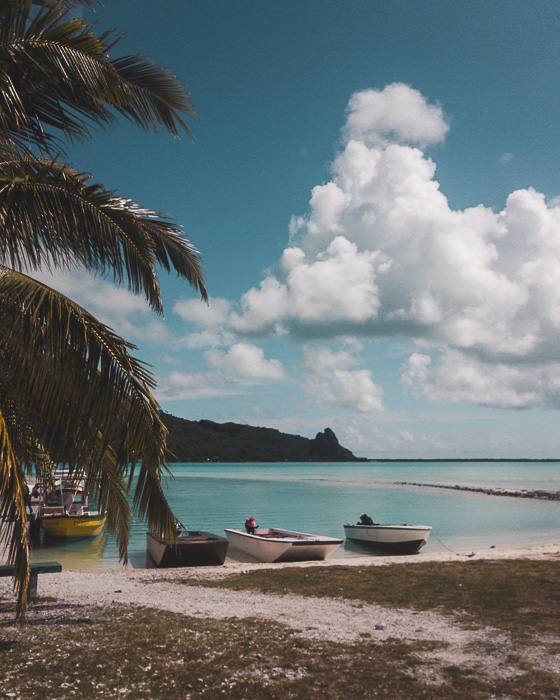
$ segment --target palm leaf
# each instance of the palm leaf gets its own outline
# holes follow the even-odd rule
[[[160,313],[162,308],[155,267],[158,263],[168,270],[173,267],[179,275],[184,277],[206,298],[201,261],[198,251],[182,234],[181,228],[171,223],[158,212],[140,207],[133,202],[121,198],[97,184],[88,184],[89,177],[61,164],[49,163],[28,157],[19,158],[14,155],[11,160],[0,161],[0,217],[4,234],[0,244],[0,262],[17,269],[37,269],[43,267],[75,267],[79,264],[92,271],[111,275],[118,284],[128,281],[128,288],[135,293],[143,292],[149,304]]]
[[[0,326],[12,328],[10,334],[0,339],[0,374],[5,401],[0,403],[0,413],[5,414],[9,399],[25,417],[25,423],[13,419],[10,424],[13,433],[21,434],[23,427],[50,456],[51,460],[61,460],[87,475],[89,494],[99,497],[102,506],[107,508],[109,529],[116,532],[120,555],[126,562],[126,548],[130,527],[130,511],[126,497],[127,491],[124,475],[132,456],[142,459],[134,501],[141,517],[147,517],[150,527],[172,533],[174,518],[167,503],[161,483],[166,433],[150,390],[153,381],[146,369],[129,354],[129,345],[84,310],[59,293],[20,273],[5,269],[0,273]],[[24,454],[28,457],[33,452],[19,444],[19,456],[12,450],[14,463],[20,463]]]
[[[189,136],[193,136],[179,114],[183,113],[191,117],[196,117],[191,101],[182,84],[170,71],[162,68],[146,57],[139,55],[131,55],[113,61],[112,64],[123,83],[123,105],[115,105],[118,111],[142,125],[146,129],[161,126],[178,137],[181,127]]]
[[[12,447],[10,436],[9,426],[1,410],[0,411],[0,547],[9,543],[8,556],[8,563],[14,567],[14,585],[18,594],[17,616],[24,616],[27,604],[27,587],[29,579],[29,544],[27,526],[27,517],[24,496],[25,477]],[[2,396],[0,387],[0,404],[2,404]]]
[[[25,470],[34,467],[41,482],[52,482],[52,462],[59,459],[86,478],[87,490],[107,511],[109,529],[116,533],[120,556],[126,562],[131,516],[127,495],[135,470],[138,476],[133,505],[152,527],[174,538],[174,519],[165,497],[161,480],[165,471],[165,433],[152,392],[155,383],[147,367],[130,355],[134,347],[66,297],[23,274],[22,270],[81,267],[108,276],[137,294],[143,293],[154,310],[162,311],[156,267],[176,271],[207,299],[199,253],[177,226],[161,213],[142,207],[91,181],[88,175],[56,162],[67,140],[90,138],[94,126],[106,126],[119,114],[146,129],[165,129],[177,136],[182,130],[191,135],[183,118],[196,116],[184,85],[171,73],[143,56],[108,57],[120,38],[110,31],[95,37],[92,26],[71,16],[69,10],[90,0],[0,0],[0,519],[0,540],[9,543],[9,561],[14,564],[19,616],[25,613],[30,554],[23,497]],[[124,477],[131,462],[128,485]]]
[[[180,130],[192,135],[181,116],[196,117],[186,88],[171,72],[143,56],[133,55],[114,60],[108,59],[108,52],[119,40],[111,31],[96,37],[88,24],[71,16],[65,3],[51,1],[38,12],[32,10],[32,2],[4,3],[0,18],[0,56],[0,129],[14,141],[26,139],[36,142],[47,148],[57,141],[56,132],[61,130],[68,139],[81,139],[90,137],[92,125],[105,126],[114,118],[113,110],[146,129],[162,127],[178,137]]]

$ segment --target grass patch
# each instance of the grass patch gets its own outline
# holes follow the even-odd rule
[[[341,565],[303,568],[262,569],[217,580],[197,580],[181,579],[181,583],[242,590],[253,590],[284,595],[289,594],[312,597],[336,597],[393,607],[427,610],[456,614],[467,624],[490,625],[507,631],[519,638],[540,635],[557,635],[560,628],[560,561],[504,560],[506,561],[430,562],[359,567]]]
[[[29,620],[25,625],[14,623],[12,609],[0,616],[0,686],[3,696],[26,699],[127,697],[142,698],[250,698],[254,700],[274,698],[392,698],[439,699],[507,697],[519,698],[554,697],[560,690],[554,675],[528,670],[515,679],[484,682],[477,674],[451,667],[433,672],[442,676],[434,686],[425,682],[432,672],[430,662],[420,660],[416,654],[428,654],[442,645],[426,642],[404,643],[390,640],[380,645],[363,638],[357,645],[303,640],[283,625],[255,620],[203,620],[158,610],[120,606],[106,608],[63,606],[41,601],[31,606]]]

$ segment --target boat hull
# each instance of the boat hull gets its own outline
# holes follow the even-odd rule
[[[344,527],[346,538],[350,540],[376,549],[398,553],[414,553],[420,550],[426,543],[432,528],[428,526],[386,525],[354,525],[346,524]]]
[[[99,535],[105,526],[106,518],[105,514],[89,514],[80,516],[68,515],[48,515],[40,517],[40,525],[47,537],[57,539],[76,540]]]
[[[199,566],[211,566],[222,565],[226,558],[229,542],[226,538],[211,533],[200,531],[184,531],[178,539],[177,544],[173,544],[153,531],[147,531],[147,551],[156,566],[164,568]]]
[[[255,534],[249,534],[243,530],[229,529],[224,530],[231,544],[238,549],[263,562],[270,563],[275,562],[294,561],[326,560],[342,543],[342,539],[327,537],[271,528],[255,530]]]

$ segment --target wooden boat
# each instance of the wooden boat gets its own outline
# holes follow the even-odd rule
[[[79,539],[98,536],[102,531],[106,522],[106,514],[98,511],[91,511],[85,489],[85,483],[83,479],[76,479],[66,471],[59,472],[55,473],[55,490],[46,494],[40,492],[39,499],[38,516],[41,527],[47,537],[58,539]]]
[[[208,532],[183,530],[182,527],[178,533],[178,539],[176,545],[153,530],[147,531],[147,551],[156,566],[161,567],[215,566],[224,564],[229,544],[228,539]]]
[[[274,528],[259,528],[252,534],[240,529],[225,529],[226,534],[231,544],[240,550],[263,562],[323,560],[332,554],[342,543],[342,539],[321,536]]]
[[[395,525],[383,524],[374,524],[368,525],[360,524],[352,525],[348,523],[344,525],[346,538],[372,548],[400,553],[415,553],[426,544],[432,528],[431,526]]]

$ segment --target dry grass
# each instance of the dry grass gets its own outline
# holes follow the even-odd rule
[[[362,569],[350,567],[262,570],[206,584],[283,593],[343,597],[358,601],[457,613],[468,624],[490,624],[514,634],[514,642],[485,673],[478,661],[497,652],[490,639],[487,651],[480,645],[472,649],[473,661],[446,661],[446,643],[387,641],[377,642],[364,634],[357,645],[304,639],[284,625],[252,619],[207,620],[157,610],[120,606],[103,607],[63,605],[46,597],[31,606],[27,624],[15,624],[13,602],[0,604],[0,698],[127,698],[251,698],[411,698],[418,699],[541,698],[551,700],[560,698],[560,677],[527,660],[527,644],[538,642],[543,652],[543,635],[547,635],[548,653],[558,652],[560,638],[558,564],[553,562],[506,561],[498,564],[486,562],[403,565]]]
[[[436,563],[432,562],[363,567],[342,566],[307,568],[262,569],[211,581],[182,579],[182,583],[243,590],[252,589],[264,592],[315,597],[337,597],[393,607],[451,613],[459,616],[467,623],[492,626],[507,631],[519,639],[551,634],[556,636],[560,630],[560,561],[505,560]]]
[[[555,698],[560,692],[559,680],[551,674],[530,669],[514,679],[483,680],[472,670],[451,666],[442,670],[419,658],[418,654],[428,657],[439,645],[428,643],[407,644],[391,640],[379,645],[365,639],[358,646],[303,640],[281,625],[253,620],[215,622],[158,611],[121,606],[113,608],[63,607],[50,602],[35,605],[26,625],[3,622],[0,628],[0,687],[4,697],[29,698],[82,698],[121,697],[174,699],[179,698],[217,697],[262,699],[275,698],[411,698],[426,699],[507,697],[512,698]]]

